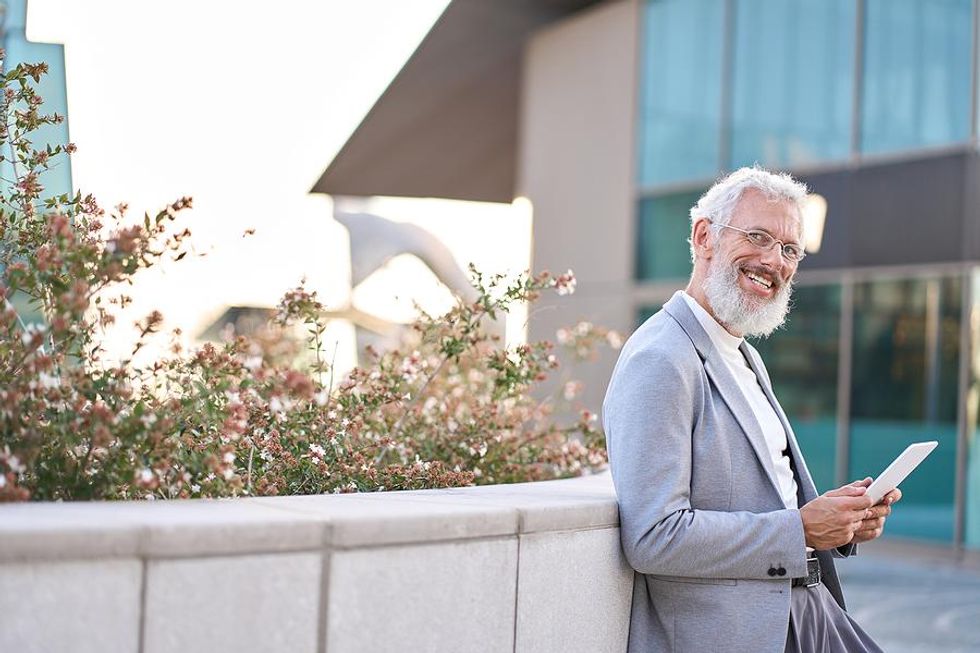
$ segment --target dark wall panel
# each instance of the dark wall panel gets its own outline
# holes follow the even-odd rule
[[[821,251],[808,257],[803,263],[802,270],[954,262],[980,258],[980,239],[977,234],[975,197],[978,165],[974,154],[957,153],[910,161],[866,165],[857,169],[816,174],[802,178],[813,190],[828,199],[828,212]]]
[[[887,265],[958,261],[963,259],[962,242],[964,222],[964,190],[966,154],[959,154],[902,163],[872,166],[860,169],[855,173],[851,209],[852,260],[854,265]]]

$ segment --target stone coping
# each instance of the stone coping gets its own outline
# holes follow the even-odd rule
[[[0,562],[136,557],[151,558],[174,558],[356,548],[513,536],[519,534],[618,527],[618,509],[609,472],[571,479],[517,484],[398,492],[200,500],[102,502],[26,503],[0,506]]]

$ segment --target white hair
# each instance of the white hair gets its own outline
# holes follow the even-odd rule
[[[754,189],[760,192],[771,202],[789,202],[795,204],[802,216],[803,202],[809,192],[806,185],[794,179],[787,173],[773,172],[757,166],[739,168],[718,181],[705,192],[689,211],[692,225],[699,219],[708,218],[713,223],[712,227],[715,235],[721,230],[722,226],[730,223],[735,208],[746,189]],[[692,263],[695,259],[694,242],[690,242],[691,247]]]

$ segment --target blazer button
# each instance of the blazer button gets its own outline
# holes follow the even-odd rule
[[[770,567],[767,572],[770,577],[774,577],[776,576],[778,572],[776,568],[774,567]]]
[[[784,567],[780,566],[777,570],[777,574],[781,577],[786,575],[786,570]]]

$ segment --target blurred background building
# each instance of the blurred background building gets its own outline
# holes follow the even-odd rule
[[[435,197],[502,202],[525,196],[533,207],[533,269],[575,270],[580,285],[571,300],[531,314],[530,338],[554,338],[555,329],[581,317],[629,332],[685,282],[690,270],[687,210],[719,174],[752,163],[791,171],[828,202],[821,237],[802,266],[788,327],[759,345],[820,489],[877,473],[911,441],[937,439],[941,446],[904,485],[906,499],[890,521],[890,536],[921,539],[959,548],[980,548],[980,455],[976,420],[980,391],[980,215],[977,140],[977,2],[967,0],[453,0],[319,180],[313,191],[337,195]],[[613,361],[610,356],[592,378],[590,403],[598,404]]]

